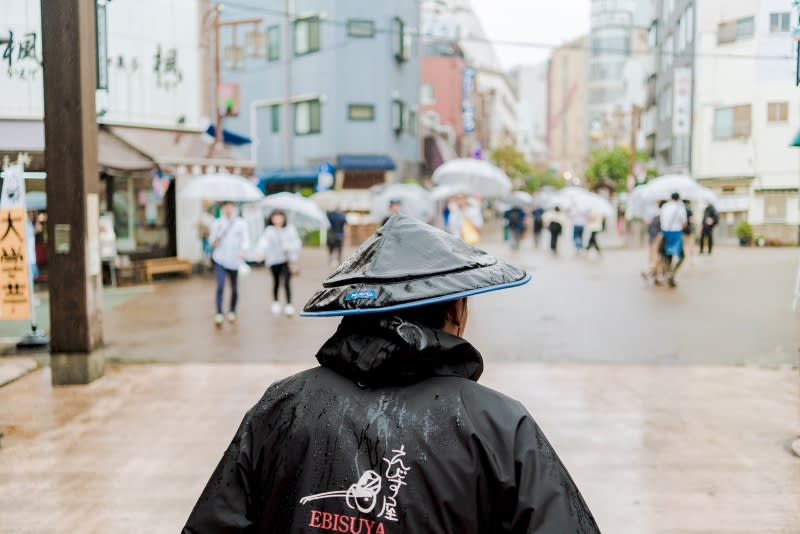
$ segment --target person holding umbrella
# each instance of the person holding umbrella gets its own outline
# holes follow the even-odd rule
[[[600,531],[577,487],[536,421],[520,403],[477,383],[484,366],[482,355],[464,337],[469,315],[468,296],[524,285],[531,275],[429,225],[402,214],[393,217],[332,274],[306,304],[303,315],[314,317],[343,316],[336,332],[322,345],[316,356],[320,366],[273,384],[246,415],[184,526],[183,534],[227,532],[272,533],[329,532],[414,534],[423,532],[471,534],[568,533],[594,534]]]
[[[703,254],[706,242],[708,249],[708,254],[711,256],[713,244],[713,229],[719,222],[719,214],[715,207],[711,202],[706,207],[704,211],[702,223],[700,243],[700,254]]]
[[[232,323],[236,321],[236,309],[238,298],[238,272],[250,243],[247,225],[243,218],[238,215],[236,206],[233,201],[223,201],[221,208],[222,216],[213,222],[209,237],[210,244],[213,249],[211,256],[215,274],[216,286],[216,307],[215,324],[221,328],[225,318],[223,314],[223,297],[226,279],[230,281],[230,300],[228,316],[228,320]]]

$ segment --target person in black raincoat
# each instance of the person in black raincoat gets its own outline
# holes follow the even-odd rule
[[[318,351],[319,366],[273,384],[246,416],[195,506],[183,530],[184,534],[247,532],[261,533],[440,534],[595,533],[600,531],[578,489],[538,425],[520,403],[477,383],[483,369],[482,355],[462,337],[468,315],[467,296],[526,284],[531,276],[431,226],[397,214],[339,267],[305,306],[303,316],[344,316],[335,334]]]

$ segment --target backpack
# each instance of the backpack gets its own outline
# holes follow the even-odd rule
[[[548,229],[550,233],[558,235],[562,232],[562,226],[559,222],[555,221],[551,221],[549,224]]]

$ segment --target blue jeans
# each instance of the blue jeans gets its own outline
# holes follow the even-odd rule
[[[230,305],[229,312],[235,312],[238,298],[238,270],[233,270],[227,269],[217,263],[214,263],[216,286],[216,312],[219,314],[223,313],[223,296],[226,277],[230,280],[231,290]]]
[[[575,246],[576,250],[582,250],[583,246],[583,240],[584,226],[580,225],[575,225],[573,228],[573,239]]]

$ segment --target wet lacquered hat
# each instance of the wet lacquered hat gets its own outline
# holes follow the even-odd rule
[[[401,214],[392,217],[328,278],[303,308],[302,316],[338,316],[388,312],[454,300],[487,292],[520,286],[530,281],[530,274],[462,241],[454,236],[420,221]]]

